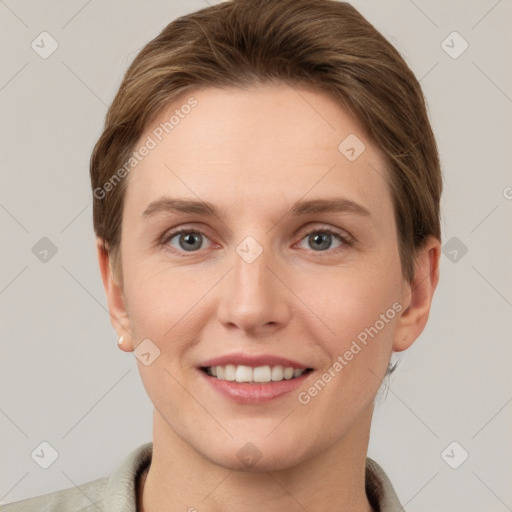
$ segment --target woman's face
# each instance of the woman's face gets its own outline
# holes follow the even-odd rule
[[[289,467],[307,459],[342,440],[368,431],[374,400],[397,340],[405,337],[400,318],[410,302],[410,288],[402,277],[393,208],[383,159],[352,117],[331,98],[321,93],[277,84],[247,90],[210,88],[183,95],[141,137],[134,149],[146,145],[149,149],[129,175],[123,213],[121,253],[123,274],[121,288],[127,315],[117,314],[135,348],[145,340],[136,353],[143,383],[155,408],[155,436],[189,448],[215,464],[238,469],[254,463],[265,470]],[[310,370],[294,380],[279,366]],[[187,208],[170,208],[177,199]],[[263,383],[236,382],[253,378]]]

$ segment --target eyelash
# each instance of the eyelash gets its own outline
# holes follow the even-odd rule
[[[354,241],[350,236],[341,234],[341,233],[329,228],[317,228],[310,230],[303,233],[300,241],[314,233],[330,234],[343,244],[340,247],[323,251],[313,251],[311,252],[332,254],[341,251],[347,247],[354,245]],[[161,245],[167,247],[171,252],[176,253],[176,248],[169,248],[168,244],[171,239],[178,235],[185,233],[193,233],[202,235],[209,239],[209,237],[203,232],[197,229],[185,228],[181,228],[165,234],[162,238],[160,242]],[[187,253],[187,251],[178,251],[179,256],[187,257],[200,251],[191,251]]]

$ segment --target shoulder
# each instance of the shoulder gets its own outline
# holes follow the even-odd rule
[[[78,487],[72,487],[30,498],[0,506],[0,512],[86,512],[93,511],[98,512],[104,510],[103,505],[104,492],[109,479],[105,477],[83,484]]]
[[[374,510],[381,512],[403,512],[404,510],[391,482],[384,470],[378,463],[367,456],[366,463],[365,487],[368,499]]]
[[[112,512],[132,510],[136,510],[136,482],[141,472],[150,464],[152,456],[152,442],[140,446],[130,453],[110,476],[97,479],[74,487],[68,488],[15,502],[0,506],[0,512]]]

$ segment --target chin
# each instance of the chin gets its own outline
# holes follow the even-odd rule
[[[256,457],[251,460],[247,455],[240,459],[237,452],[222,455],[220,458],[209,459],[215,464],[230,470],[258,473],[270,472],[275,471],[285,470],[294,466],[301,462],[296,454],[291,455],[290,453],[284,454],[269,454]]]
[[[307,458],[306,447],[295,440],[293,435],[286,435],[287,442],[284,442],[284,435],[278,436],[271,440],[265,437],[269,434],[263,434],[259,437],[255,435],[251,436],[252,440],[235,440],[217,447],[218,440],[212,439],[207,450],[198,450],[206,459],[215,464],[231,470],[253,472],[264,472],[282,470],[295,466]],[[212,453],[212,446],[216,448]]]

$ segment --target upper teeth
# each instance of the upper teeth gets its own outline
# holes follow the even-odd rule
[[[241,382],[257,382],[264,383],[272,381],[280,381],[284,379],[290,379],[301,375],[307,370],[303,369],[295,369],[292,367],[284,367],[279,365],[275,366],[262,366],[253,368],[249,366],[227,364],[229,365],[207,367],[207,373],[222,380]]]

